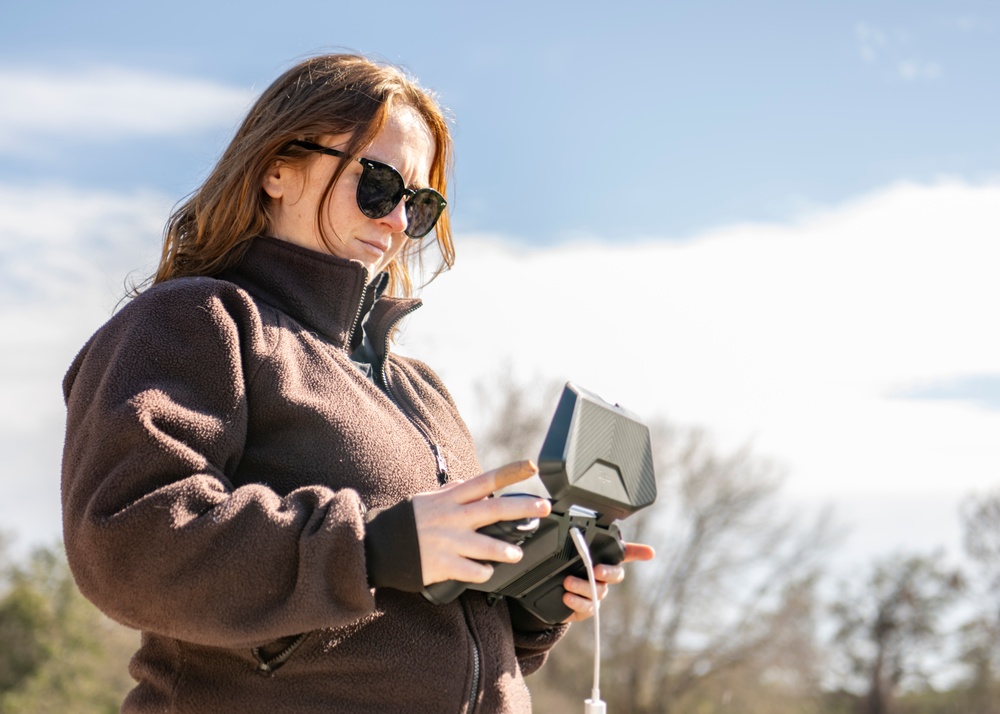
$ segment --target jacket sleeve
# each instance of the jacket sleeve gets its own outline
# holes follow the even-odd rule
[[[81,591],[109,616],[129,626],[201,644],[232,647],[261,644],[286,635],[348,624],[371,613],[375,605],[365,570],[363,508],[356,492],[316,486],[298,489],[282,497],[262,484],[235,486],[227,476],[241,459],[248,423],[247,387],[266,341],[258,314],[246,294],[206,278],[168,282],[134,300],[91,339],[74,362],[63,384],[68,413],[63,465],[64,537],[69,561]]]
[[[567,632],[570,624],[549,625],[522,608],[515,599],[507,599],[512,627],[516,656],[523,675],[533,674],[545,663],[549,652]]]

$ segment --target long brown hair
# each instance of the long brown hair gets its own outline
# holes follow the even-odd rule
[[[323,135],[350,134],[346,152],[354,158],[383,130],[393,105],[411,107],[425,120],[437,146],[428,178],[431,186],[447,198],[447,179],[451,169],[453,144],[445,116],[434,97],[400,69],[353,54],[331,54],[306,59],[280,76],[257,100],[206,181],[172,213],[166,227],[163,250],[157,270],[148,282],[155,284],[180,276],[215,275],[238,262],[254,236],[267,234],[269,223],[269,198],[262,188],[263,177],[276,160],[307,161],[307,153],[287,148],[292,139],[316,140]],[[390,266],[389,294],[410,295],[413,287],[408,267],[431,241],[409,240]],[[441,259],[430,279],[453,265],[455,256],[447,210],[437,222],[435,232]],[[318,210],[324,211],[333,187],[349,162],[342,161],[332,176]]]

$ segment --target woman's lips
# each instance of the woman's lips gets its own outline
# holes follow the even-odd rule
[[[380,256],[385,254],[389,248],[389,244],[382,245],[381,243],[375,241],[361,240],[359,241],[365,246],[366,246],[373,251],[377,251]]]

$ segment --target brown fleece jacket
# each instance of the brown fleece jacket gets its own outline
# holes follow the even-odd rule
[[[123,712],[528,712],[532,706],[522,676],[538,668],[565,628],[514,628],[505,603],[490,607],[481,593],[469,591],[449,606],[433,606],[418,593],[421,571],[409,497],[480,473],[470,436],[439,378],[421,362],[386,353],[389,332],[419,301],[381,298],[368,319],[368,331],[383,366],[388,395],[364,376],[348,355],[368,276],[363,266],[268,238],[257,238],[237,267],[219,278],[178,278],[147,289],[100,329],[77,356],[63,383],[68,409],[62,488],[65,542],[71,567],[83,593],[115,620],[143,631],[142,645],[130,668],[138,684],[123,704]]]

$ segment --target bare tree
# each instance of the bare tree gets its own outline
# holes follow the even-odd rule
[[[807,527],[780,511],[780,474],[775,466],[746,449],[720,456],[703,432],[683,432],[660,423],[652,426],[661,496],[657,504],[625,524],[631,538],[656,545],[659,555],[651,568],[633,568],[625,592],[609,604],[606,617],[610,662],[608,695],[619,710],[634,712],[684,711],[689,700],[708,683],[736,670],[756,671],[774,685],[808,693],[815,689],[817,659],[813,647],[813,589],[831,532],[827,518],[822,515]]]
[[[1000,588],[1000,490],[983,495],[970,497],[963,503],[961,514],[964,530],[964,542],[966,551],[981,569],[981,573],[991,590],[995,592]]]
[[[561,385],[551,380],[536,378],[530,382],[517,380],[509,363],[505,364],[491,381],[479,381],[474,387],[476,405],[474,426],[477,455],[482,466],[487,469],[525,458],[537,458],[552,413],[559,398]]]
[[[832,531],[824,515],[807,525],[780,511],[780,475],[777,468],[746,449],[720,456],[702,432],[678,430],[660,422],[651,425],[659,492],[657,503],[620,524],[627,539],[656,546],[657,560],[629,567],[629,576],[602,608],[602,690],[611,709],[632,713],[682,711],[705,691],[705,684],[729,675],[735,683],[739,671],[763,679],[771,689],[810,694],[818,691],[818,661],[814,648],[814,586]],[[523,456],[503,450],[512,444],[540,443],[551,410],[541,407],[533,392],[511,380],[509,374],[481,391],[490,393],[497,426],[478,435],[481,452]],[[575,627],[532,684],[532,691],[570,686],[584,695],[589,685],[590,627]]]
[[[944,636],[941,620],[962,591],[963,581],[959,572],[946,566],[941,554],[929,556],[896,555],[875,563],[869,578],[842,584],[841,595],[831,608],[837,627],[833,643],[844,660],[848,675],[865,691],[860,714],[890,714],[894,709],[895,698],[901,687],[927,684],[931,672],[948,661],[942,649]]]
[[[968,668],[965,709],[968,714],[1000,714],[1000,594],[1000,490],[989,493],[970,496],[962,505],[961,514],[966,552],[973,562],[970,580],[974,613],[961,629],[961,659]]]
[[[959,631],[961,650],[959,654],[960,661],[967,667],[968,673],[960,692],[963,714],[1000,714],[1000,677],[998,677],[998,650],[1000,650],[1000,624],[995,613],[980,611],[963,625]]]

